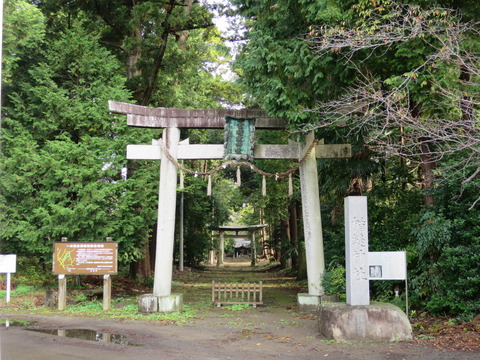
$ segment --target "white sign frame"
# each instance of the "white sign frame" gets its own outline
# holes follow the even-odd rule
[[[369,280],[407,280],[407,272],[406,251],[392,251],[390,252],[368,252]]]
[[[11,281],[11,273],[15,273],[16,271],[16,255],[14,254],[11,254],[7,255],[0,255],[0,273],[6,273],[6,303],[10,303]]]
[[[408,298],[408,290],[407,267],[406,251],[392,251],[388,252],[368,252],[369,280],[405,280],[405,303],[407,318],[408,316],[409,303]]]
[[[14,254],[10,254],[8,255],[0,255],[0,273],[15,273],[16,271],[16,255]]]

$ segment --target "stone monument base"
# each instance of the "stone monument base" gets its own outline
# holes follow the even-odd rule
[[[171,312],[177,312],[183,310],[183,294],[172,294],[168,296],[156,296],[153,294],[145,294],[140,296],[138,302],[139,308],[139,312],[145,313],[162,312],[168,313]]]
[[[330,339],[341,341],[370,340],[382,340],[386,341],[407,340],[412,340],[412,330],[411,325],[407,317],[403,311],[394,305],[383,303],[377,303],[366,306],[353,306],[343,303],[327,303],[320,305],[319,310],[318,324],[320,333]]]

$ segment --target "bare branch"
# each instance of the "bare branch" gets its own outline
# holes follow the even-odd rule
[[[397,6],[386,14],[381,11],[372,14],[368,26],[355,26],[348,28],[322,26],[313,28],[306,40],[314,52],[321,54],[332,51],[342,53],[347,65],[356,69],[357,77],[356,83],[337,99],[321,103],[309,111],[315,113],[319,119],[316,123],[304,124],[298,131],[304,131],[338,125],[348,126],[351,136],[368,128],[368,142],[372,147],[388,156],[400,156],[411,161],[425,162],[425,151],[428,151],[428,162],[440,162],[451,154],[462,151],[466,156],[451,167],[458,170],[473,166],[477,170],[461,179],[464,185],[477,178],[480,172],[480,127],[479,116],[480,94],[480,53],[468,50],[464,43],[467,39],[480,38],[479,23],[461,22],[460,13],[447,9],[422,10],[418,7]],[[377,50],[388,51],[394,44],[406,42],[420,38],[428,49],[422,64],[386,81],[360,68],[362,59],[354,61],[352,56],[363,50],[364,60]],[[420,104],[414,104],[420,93],[423,100]]]

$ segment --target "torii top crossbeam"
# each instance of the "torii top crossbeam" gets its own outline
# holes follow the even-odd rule
[[[233,235],[229,235],[229,237],[240,237],[239,233],[242,232],[248,232],[248,233],[257,231],[262,229],[268,226],[267,224],[261,224],[257,225],[225,225],[219,226],[217,230],[221,233],[222,232],[232,232],[236,233]],[[243,234],[242,237],[246,237]]]
[[[256,109],[244,109],[240,110],[224,109],[185,109],[163,108],[152,108],[126,103],[113,101],[109,101],[109,108],[111,112],[127,115],[127,123],[129,126],[154,128],[165,128],[169,127],[186,128],[224,128],[226,115],[238,118],[255,118],[255,129],[285,129],[286,125],[284,119],[269,117],[265,111]]]
[[[261,229],[269,225],[264,224],[260,224],[258,225],[223,225],[218,227],[219,232],[220,231],[236,231],[234,232],[243,231],[252,231]]]
[[[127,114],[127,122],[128,126],[151,128],[216,128],[223,129],[225,125],[225,115],[241,118],[255,118],[255,129],[285,129],[285,123],[283,119],[270,117],[262,110],[192,109],[153,108],[109,100],[109,108],[112,113]],[[286,145],[269,145],[255,144],[254,159],[293,159],[297,160],[303,155],[297,144]],[[178,159],[222,159],[224,155],[224,144],[196,145],[184,145],[180,144],[178,150]],[[315,152],[317,158],[344,158],[351,157],[351,145],[339,144],[317,144]],[[161,160],[161,151],[159,146],[147,145],[127,145],[127,159]]]

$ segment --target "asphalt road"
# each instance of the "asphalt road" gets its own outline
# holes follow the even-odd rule
[[[185,359],[215,360],[220,359],[290,359],[294,360],[307,359],[357,360],[362,359],[374,360],[425,359],[437,360],[452,359],[479,360],[480,352],[467,352],[449,351],[428,347],[412,342],[358,342],[340,343],[322,339],[318,332],[315,318],[306,316],[300,317],[296,312],[274,311],[264,308],[259,308],[237,314],[220,308],[204,318],[193,319],[187,323],[179,325],[163,325],[159,322],[149,322],[121,321],[74,317],[46,316],[23,316],[0,313],[0,321],[8,320],[12,326],[0,328],[0,360],[113,359],[119,360],[168,359],[178,360]],[[78,336],[73,338],[65,336],[70,329],[83,329],[82,336],[85,332],[97,334],[96,340],[87,340]]]

